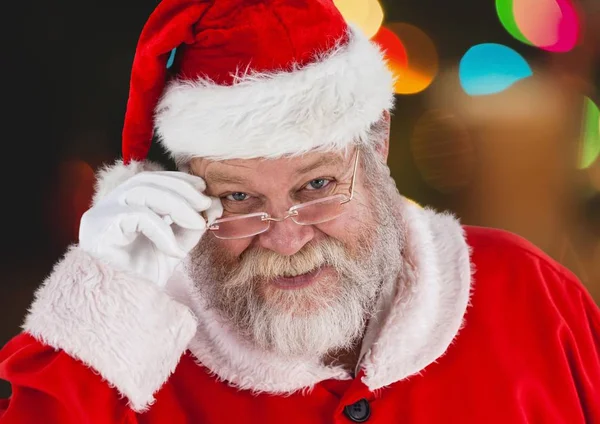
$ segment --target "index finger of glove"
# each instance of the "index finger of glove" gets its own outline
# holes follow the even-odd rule
[[[212,202],[211,205],[205,212],[206,217],[208,225],[213,225],[214,221],[222,216],[223,212],[223,207],[221,202],[219,198],[213,197],[211,196],[210,198]]]
[[[206,184],[203,178],[198,176],[183,172],[177,171],[160,171],[156,172],[153,172],[153,174],[162,175],[164,176],[176,178],[187,182],[196,188],[197,190],[202,191],[206,190]]]
[[[123,196],[123,200],[127,205],[132,206],[146,207],[163,217],[169,215],[173,222],[182,227],[195,230],[201,230],[205,228],[205,221],[201,214],[192,208],[190,205],[183,197],[169,189],[147,184],[138,184],[129,189]]]
[[[197,211],[203,211],[210,207],[211,203],[210,199],[205,195],[201,191],[205,188],[205,184],[201,178],[178,172],[146,172],[135,175],[129,182],[129,185],[139,184],[139,183],[152,185],[166,189],[176,193],[182,197],[189,203],[191,207]]]

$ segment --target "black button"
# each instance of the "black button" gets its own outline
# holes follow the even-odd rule
[[[357,423],[361,423],[366,422],[369,418],[371,414],[370,405],[366,399],[361,399],[355,403],[344,408],[344,414],[352,421]]]

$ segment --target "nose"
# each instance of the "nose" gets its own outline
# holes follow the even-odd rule
[[[261,247],[268,249],[283,256],[290,256],[296,254],[304,246],[313,239],[316,230],[311,226],[305,226],[296,224],[290,218],[279,222],[272,221],[269,231],[259,235],[259,243]]]

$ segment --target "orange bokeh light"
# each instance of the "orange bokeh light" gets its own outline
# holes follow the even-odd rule
[[[437,50],[433,41],[425,32],[415,26],[404,23],[393,23],[387,25],[387,29],[395,34],[399,39],[404,48],[404,53],[406,57],[407,65],[403,66],[399,65],[395,66],[391,65],[392,69],[397,77],[395,88],[396,94],[416,94],[426,89],[431,84],[438,73],[439,69],[439,62]]]
[[[396,87],[397,89],[402,72],[408,67],[408,60],[406,50],[398,36],[388,28],[382,26],[377,33],[371,40],[375,42],[380,46],[385,55],[388,65],[388,66],[393,73],[396,79]]]

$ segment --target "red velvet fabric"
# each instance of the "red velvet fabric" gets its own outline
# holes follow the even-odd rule
[[[237,70],[268,73],[292,70],[292,65],[301,67],[314,61],[316,53],[329,52],[336,44],[347,39],[347,24],[331,0],[279,0],[266,2],[261,1],[218,0],[206,12],[194,28],[195,34],[194,43],[184,43],[178,51],[175,62],[178,74],[185,79],[195,79],[205,77],[220,85],[231,85]]]
[[[308,394],[297,393],[287,397],[266,394],[254,395],[217,381],[188,354],[184,355],[174,374],[156,395],[157,401],[146,413],[136,414],[128,408],[126,402],[94,372],[64,353],[45,346],[25,334],[16,337],[0,353],[0,377],[13,383],[13,395],[8,402],[0,403],[0,424],[57,423],[63,424],[102,423],[158,424],[169,423],[289,423],[350,423],[343,412],[345,406],[364,398],[370,402],[371,416],[367,423],[436,423],[449,422],[470,423],[600,423],[600,312],[587,292],[572,274],[523,240],[505,232],[467,227],[468,240],[473,249],[473,260],[476,270],[472,300],[465,318],[465,325],[445,355],[416,375],[373,393],[358,378],[345,384],[321,382]]]
[[[122,137],[122,152],[125,163],[135,160],[144,161],[149,151],[152,139],[154,125],[153,118],[155,108],[163,91],[167,74],[166,64],[172,50],[185,42],[193,42],[195,36],[194,25],[209,6],[208,1],[186,0],[166,0],[160,2],[155,10],[149,18],[142,31],[135,53],[130,81],[130,87]]]
[[[230,85],[237,71],[266,72],[289,71],[292,65],[305,65],[316,59],[315,54],[326,52],[337,43],[347,38],[347,25],[332,0],[275,0],[267,1],[245,0],[162,0],[149,18],[140,36],[132,68],[129,96],[124,124],[122,146],[124,162],[145,160],[150,148],[153,131],[155,109],[164,89],[167,77],[166,65],[172,50],[178,48],[175,63],[175,72],[179,78],[188,79],[206,78],[221,85]]]

